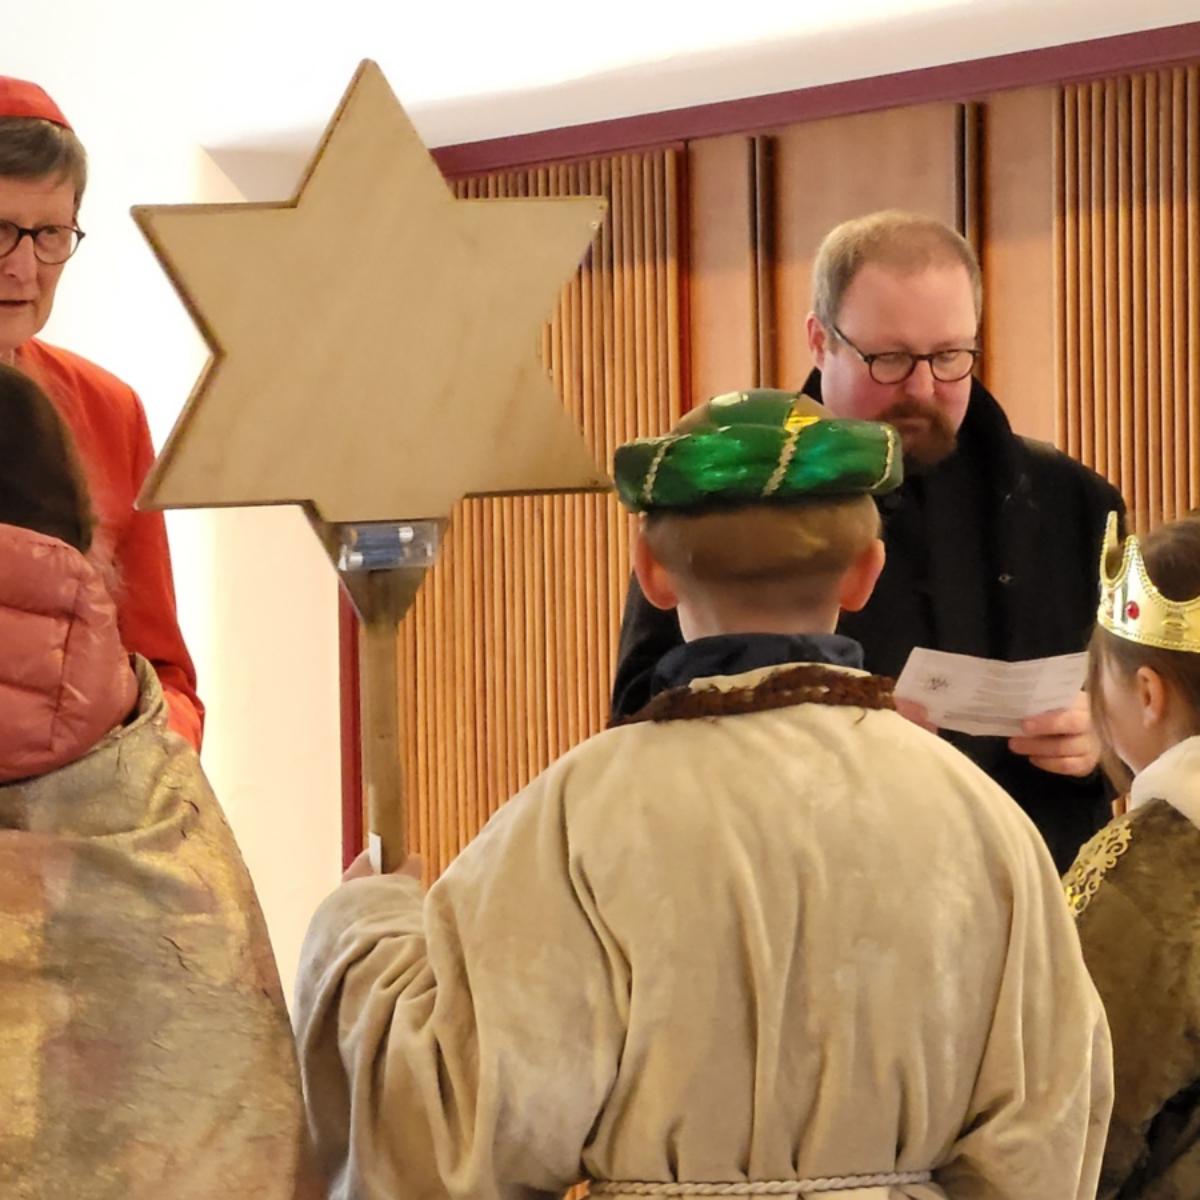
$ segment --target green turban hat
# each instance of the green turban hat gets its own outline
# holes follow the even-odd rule
[[[759,389],[719,395],[686,415],[668,436],[638,439],[617,448],[613,466],[620,501],[632,511],[677,510],[732,504],[785,503],[808,497],[885,493],[902,481],[902,454],[897,430],[881,422],[833,419],[821,405],[800,393],[771,389]]]

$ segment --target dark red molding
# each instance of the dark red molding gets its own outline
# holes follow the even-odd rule
[[[1016,87],[1069,83],[1130,71],[1175,65],[1200,59],[1200,23],[1196,22],[821,86],[441,147],[432,153],[446,176],[453,177],[543,162],[593,156],[730,133],[750,133],[802,121],[927,102],[965,100]]]

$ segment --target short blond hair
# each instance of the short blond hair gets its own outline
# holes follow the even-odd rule
[[[810,498],[783,504],[759,504],[684,512],[661,511],[648,514],[642,529],[653,557],[673,575],[683,591],[699,591],[725,604],[781,612],[812,607],[835,599],[841,576],[880,533],[880,519],[874,500],[867,495]]]
[[[827,235],[819,246],[813,268],[813,313],[828,331],[837,321],[846,290],[864,265],[874,264],[902,274],[910,274],[933,266],[962,265],[967,272],[971,285],[977,321],[982,311],[982,282],[978,259],[972,247],[959,233],[933,218],[898,210],[885,210],[843,222]]]

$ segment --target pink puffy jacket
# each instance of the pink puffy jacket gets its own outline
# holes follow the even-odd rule
[[[0,783],[40,775],[78,759],[127,718],[137,702],[137,681],[119,634],[114,605],[98,572],[80,552],[56,538],[0,523]]]

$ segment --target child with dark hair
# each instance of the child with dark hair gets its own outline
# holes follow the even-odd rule
[[[286,1200],[311,1195],[303,1169],[303,1121],[292,1040],[271,950],[249,876],[192,747],[168,731],[163,691],[148,662],[125,651],[102,568],[88,558],[94,518],[70,438],[48,397],[16,369],[0,366],[0,1192],[2,1196],[83,1200],[202,1200],[252,1196]]]
[[[1088,691],[1118,786],[1131,785],[1129,809],[1085,845],[1066,880],[1068,897],[1076,912],[1086,961],[1109,1014],[1114,1050],[1115,1104],[1101,1178],[1100,1200],[1180,1200],[1200,1196],[1200,517],[1191,516],[1119,545],[1115,516],[1110,522],[1101,572],[1102,598],[1090,650]]]
[[[0,524],[19,526],[60,539],[85,554],[91,547],[95,523],[82,470],[69,435],[58,415],[34,382],[12,367],[0,364],[0,515]]]

